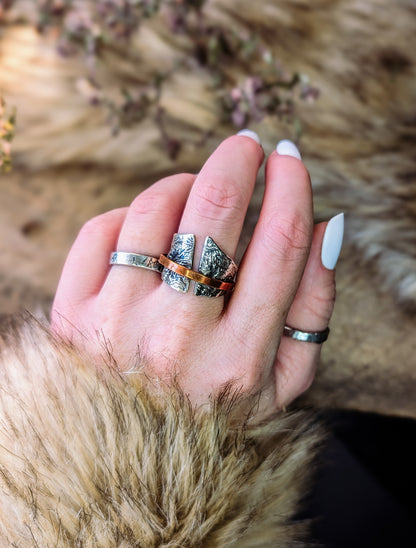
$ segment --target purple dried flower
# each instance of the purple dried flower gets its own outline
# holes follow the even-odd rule
[[[212,88],[221,102],[223,119],[238,127],[248,126],[252,122],[260,122],[265,116],[274,116],[278,119],[295,120],[295,104],[298,99],[312,102],[319,96],[318,90],[312,87],[305,76],[287,72],[282,65],[264,45],[256,33],[236,31],[217,22],[208,20],[203,11],[205,0],[100,0],[86,3],[69,0],[39,0],[40,30],[52,25],[62,30],[57,46],[62,55],[69,56],[83,49],[89,77],[78,79],[77,88],[92,105],[99,105],[107,109],[109,123],[115,135],[122,127],[138,123],[146,116],[154,116],[168,155],[173,158],[178,153],[181,143],[167,133],[160,105],[164,82],[175,72],[197,65],[209,75]],[[166,23],[171,32],[185,34],[192,47],[187,59],[178,59],[166,74],[160,75],[156,70],[146,82],[138,81],[122,92],[122,100],[110,99],[97,80],[96,69],[97,59],[105,47],[119,44],[120,39],[127,42],[145,20],[159,12],[162,7]],[[246,71],[248,66],[256,68],[242,83],[236,83],[229,69],[233,66]]]

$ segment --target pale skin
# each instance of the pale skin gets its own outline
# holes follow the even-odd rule
[[[185,294],[177,292],[163,282],[157,273],[132,267],[107,265],[113,250],[134,252],[157,257],[169,250],[173,232],[196,234],[195,265],[199,259],[205,237],[209,234],[227,255],[234,258],[247,208],[264,155],[262,148],[250,137],[235,135],[222,142],[209,158],[198,175],[180,174],[160,180],[140,194],[129,207],[114,210],[92,219],[84,225],[68,256],[54,301],[51,319],[53,331],[98,355],[102,349],[98,340],[108,342],[121,371],[134,369],[138,347],[145,356],[149,376],[168,382],[174,378],[195,404],[206,401],[230,381],[245,395],[263,390],[263,409],[268,413],[284,407],[309,387],[314,377],[321,349],[320,345],[301,342],[282,336],[284,323],[308,331],[320,331],[327,327],[332,313],[335,295],[335,274],[321,264],[320,253],[326,222],[313,226],[312,192],[309,175],[301,160],[273,152],[267,160],[264,198],[258,222],[241,264],[235,289],[228,299],[196,297],[191,290]]]

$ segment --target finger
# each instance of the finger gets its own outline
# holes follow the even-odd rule
[[[198,175],[192,188],[180,223],[179,232],[184,233],[191,233],[196,235],[195,257],[199,257],[206,235],[211,236],[220,248],[228,255],[234,257],[248,205],[252,194],[259,168],[263,160],[264,154],[256,135],[252,133],[248,137],[247,133],[233,136],[221,143],[207,161]]]
[[[74,314],[78,316],[79,308],[100,292],[105,282],[109,267],[108,263],[110,254],[116,244],[119,233],[127,212],[127,208],[120,208],[95,217],[84,224],[67,257],[60,279],[51,310],[51,328],[63,334]]]
[[[265,193],[259,219],[252,238],[241,265],[235,291],[231,297],[230,304],[224,319],[230,322],[234,333],[243,340],[250,332],[250,339],[255,352],[264,352],[264,347],[267,346],[272,365],[285,318],[295,296],[308,258],[313,229],[312,193],[309,175],[303,163],[296,158],[274,152],[269,158],[266,168],[266,182]]]
[[[321,223],[315,227],[310,255],[298,290],[287,317],[286,324],[299,330],[312,332],[321,331],[327,328],[332,314],[335,298],[335,271],[325,268],[321,259],[322,242],[328,223]],[[283,336],[281,340],[274,368],[276,387],[276,406],[282,408],[306,390],[310,385],[314,377],[320,354],[322,345],[318,344],[299,341]]]
[[[169,248],[173,233],[177,231],[182,213],[191,188],[195,178],[193,174],[181,174],[162,179],[137,196],[129,208],[117,242],[117,251],[131,252],[159,258],[161,253],[166,253]],[[126,288],[125,295],[133,298],[159,286],[161,282],[160,275],[154,272],[125,266],[114,265],[111,270],[104,288],[104,292],[108,291],[112,292],[115,285]]]
[[[127,208],[119,208],[93,218],[84,224],[67,257],[56,294],[54,307],[64,302],[71,302],[75,304],[91,297],[99,292],[107,276],[110,253],[114,249],[123,223],[127,213]]]

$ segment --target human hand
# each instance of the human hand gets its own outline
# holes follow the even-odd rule
[[[229,383],[244,394],[263,393],[263,407],[267,412],[285,406],[311,385],[320,353],[320,345],[297,341],[281,335],[285,324],[307,331],[322,331],[327,327],[332,313],[335,294],[334,271],[324,267],[321,260],[321,249],[326,223],[313,226],[312,192],[308,173],[294,146],[284,141],[267,159],[265,193],[258,222],[240,266],[234,291],[227,297],[212,298],[195,296],[192,291],[180,294],[163,282],[159,274],[151,271],[123,266],[109,266],[109,257],[114,250],[133,252],[156,257],[169,251],[173,233],[191,233],[196,235],[195,258],[197,263],[206,235],[210,236],[227,255],[234,257],[246,212],[264,154],[252,133],[228,138],[215,150],[198,175],[182,174],[162,179],[141,193],[128,208],[117,209],[92,219],[84,225],[68,256],[54,301],[51,318],[52,329],[61,336],[87,348],[94,355],[100,355],[103,340],[108,342],[120,371],[144,370],[150,377],[178,383],[195,403],[203,402]],[[340,249],[341,241],[328,235],[331,242]]]

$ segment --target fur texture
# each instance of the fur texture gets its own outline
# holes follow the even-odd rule
[[[321,92],[320,100],[313,106],[300,105],[299,115],[303,122],[305,133],[302,150],[316,187],[317,216],[326,218],[341,209],[348,214],[346,241],[357,248],[364,260],[376,264],[382,282],[405,304],[416,304],[415,157],[414,153],[416,88],[415,84],[416,64],[415,3],[409,0],[399,0],[393,4],[387,0],[305,0],[264,0],[254,3],[250,0],[208,0],[205,9],[207,17],[239,30],[255,29],[275,55],[289,68],[308,75]],[[176,163],[168,159],[152,119],[146,119],[140,125],[123,131],[117,139],[111,139],[104,121],[105,113],[89,107],[86,100],[76,91],[76,80],[85,73],[79,62],[60,59],[55,53],[53,40],[37,36],[33,29],[12,25],[3,32],[0,61],[0,91],[19,109],[19,136],[14,146],[18,164],[37,169],[65,164],[85,164],[131,170],[141,174],[142,181],[152,181],[166,171],[197,170],[217,141],[230,132],[230,128],[219,126],[214,96],[208,77],[196,67],[180,71],[163,92],[163,105],[169,115],[174,134],[185,139],[186,144]],[[157,19],[138,32],[128,47],[106,52],[106,65],[100,67],[100,78],[116,92],[126,84],[137,82],[156,67],[160,70],[169,69],[188,46],[183,39],[175,40]],[[258,128],[267,152],[289,130],[271,118]],[[33,17],[34,2],[19,0],[11,17]],[[247,67],[230,64],[229,79],[242,83],[247,73]],[[200,140],[195,131],[216,130],[204,147],[194,145]]]
[[[321,435],[319,429],[303,414],[282,414],[266,424],[254,426],[236,419],[238,399],[225,394],[215,400],[209,410],[195,409],[178,389],[166,389],[164,396],[150,391],[144,374],[120,378],[109,358],[99,372],[78,351],[51,338],[43,327],[30,322],[17,334],[9,332],[2,337],[0,382],[0,545],[20,547],[176,547],[195,546],[220,547],[293,546],[303,532],[304,526],[289,523],[305,490]]]
[[[413,312],[416,301],[416,243],[415,144],[416,65],[415,0],[247,0],[207,0],[207,16],[239,29],[254,29],[288,69],[307,74],[320,91],[319,100],[313,105],[298,103],[305,132],[300,147],[314,186],[316,220],[324,220],[343,210],[346,215],[346,233],[341,259],[337,267],[338,296],[329,341],[325,343],[317,378],[308,394],[315,405],[346,408],[416,417],[416,367],[416,316]],[[33,28],[16,24],[20,13],[29,14],[37,4],[31,0],[19,0],[9,21],[0,30],[0,91],[18,110],[18,130],[13,144],[15,169],[11,176],[0,176],[0,311],[14,313],[20,306],[35,311],[37,301],[49,306],[65,257],[79,229],[87,219],[106,210],[127,205],[141,190],[160,176],[184,170],[196,172],[222,137],[234,130],[216,123],[215,101],[208,82],[198,67],[176,75],[163,92],[163,103],[169,115],[169,129],[187,141],[176,161],[170,161],[151,118],[111,139],[103,110],[92,108],[76,88],[76,80],[85,74],[82,60],[63,59],[56,54],[54,37],[39,36]],[[129,48],[109,51],[105,66],[100,67],[104,81],[118,91],[126,81],[130,86],[151,68],[167,66],[183,52],[184,42],[172,40],[155,20],[135,36]],[[292,135],[289,128],[270,118],[256,128],[268,154],[279,139]],[[263,189],[260,176],[248,217],[249,230],[256,222]],[[252,70],[230,64],[230,78],[240,84]],[[200,130],[215,129],[203,146],[199,142]],[[250,230],[243,233],[243,245],[248,241]]]

